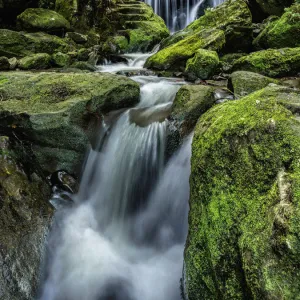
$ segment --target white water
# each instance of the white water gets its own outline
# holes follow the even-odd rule
[[[44,282],[39,300],[180,300],[180,281],[183,263],[183,253],[187,230],[187,223],[191,145],[191,136],[165,166],[164,157],[167,124],[166,117],[176,93],[183,82],[173,79],[139,76],[133,79],[141,84],[141,102],[134,108],[128,110],[122,114],[112,128],[108,137],[99,131],[99,139],[103,139],[101,149],[90,151],[86,164],[79,192],[73,199],[75,203],[73,207],[58,210],[48,245],[48,259],[45,266]],[[133,55],[128,57],[131,67],[140,67],[140,63],[145,57],[138,59]],[[112,70],[116,72],[127,65],[104,66],[102,71]]]

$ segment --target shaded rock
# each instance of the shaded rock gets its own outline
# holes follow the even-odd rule
[[[187,135],[191,133],[195,126],[199,117],[211,107],[212,107],[215,102],[214,92],[214,88],[209,86],[201,85],[185,85],[180,88],[177,94],[173,103],[172,110],[169,120],[167,131],[167,146],[166,153],[169,158],[178,148],[181,144],[183,140]]]
[[[97,132],[96,128],[101,125],[102,115],[110,111],[132,106],[139,101],[139,85],[133,81],[125,77],[103,73],[41,73],[9,72],[0,74],[0,94],[2,98],[0,109],[0,131],[5,132],[15,131],[25,139],[33,143],[33,150],[39,161],[46,171],[52,172],[58,169],[64,169],[73,174],[77,172],[81,166],[83,156],[89,143],[90,132]]]
[[[0,271],[0,295],[1,299],[9,299],[13,300],[26,299],[35,299],[37,291],[40,269],[43,257],[45,241],[53,212],[48,202],[50,195],[50,189],[46,182],[34,170],[35,167],[27,157],[22,158],[21,153],[24,146],[16,141],[12,144],[8,137],[0,136],[0,246],[0,261],[2,273]]]
[[[17,68],[18,62],[17,58],[13,57],[14,58],[10,58],[9,61],[10,66],[10,70],[13,70]]]
[[[272,49],[255,52],[241,58],[234,62],[233,69],[235,71],[240,70],[249,71],[262,74],[263,75],[271,77],[280,77],[296,75],[300,69],[300,48],[285,48],[281,49]]]
[[[1,58],[0,56],[0,70],[8,70],[10,69],[10,65],[9,60],[7,57],[2,56]]]
[[[242,57],[247,55],[247,53],[230,53],[232,54],[227,54],[221,57],[220,60],[221,67],[224,73],[230,73],[233,67],[235,61]]]
[[[292,5],[294,1],[292,0],[255,0],[263,11],[265,13],[269,15],[276,15],[280,16],[283,13],[285,8],[288,7]],[[252,1],[254,0],[250,0],[250,2]]]
[[[233,92],[236,98],[240,98],[252,93],[265,87],[269,85],[270,83],[277,84],[279,83],[279,80],[273,79],[256,73],[244,71],[237,71],[230,75],[228,84],[228,88]]]
[[[65,67],[70,65],[71,61],[71,57],[67,54],[59,52],[53,54],[51,58],[51,62],[54,66],[61,67]]]
[[[88,62],[79,61],[74,63],[69,67],[78,69],[82,70],[86,70],[92,72],[96,71],[97,69],[96,67]]]
[[[18,67],[23,70],[27,70],[38,69],[36,70],[46,69],[50,67],[51,65],[51,57],[49,54],[45,53],[41,53],[37,54],[34,54],[30,56],[25,56],[27,57],[21,58],[18,62]]]
[[[217,52],[203,49],[200,49],[196,52],[194,57],[189,59],[186,64],[186,72],[195,76],[198,78],[203,79],[203,80],[208,79],[214,75],[218,68],[220,63],[219,58]]]
[[[34,53],[45,53],[52,54],[56,52],[61,52],[66,53],[70,51],[75,50],[75,45],[72,41],[55,36],[40,32],[34,33],[28,33],[18,32],[10,30],[4,29],[0,29],[0,54],[9,58],[15,57],[19,58],[30,55]]]
[[[300,39],[298,38],[300,30],[300,2],[299,4],[295,4],[291,7],[287,9],[280,19],[275,20],[269,23],[266,27],[254,41],[254,45],[258,48],[273,48],[296,47],[300,47]]]
[[[42,31],[50,33],[63,34],[65,31],[70,29],[70,23],[61,15],[54,11],[46,9],[40,8],[27,8],[23,13],[18,16],[17,20],[19,28],[23,30],[28,31],[35,32]]]
[[[191,190],[190,197],[189,231],[185,252],[185,266],[184,271],[185,295],[190,299],[277,299],[297,299],[300,292],[300,275],[296,266],[300,264],[299,211],[300,196],[299,191],[300,123],[281,103],[283,101],[300,102],[299,92],[285,87],[274,86],[260,90],[237,101],[230,101],[213,107],[200,118],[196,127],[192,148],[192,171],[190,179]]]
[[[88,36],[77,32],[67,32],[66,37],[72,39],[75,43],[80,44],[85,44],[88,40]]]

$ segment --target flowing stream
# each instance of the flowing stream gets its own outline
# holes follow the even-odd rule
[[[164,157],[166,137],[167,119],[175,94],[184,82],[177,79],[158,78],[154,76],[137,76],[132,78],[141,85],[141,95],[140,102],[137,106],[122,113],[112,125],[104,124],[99,132],[98,147],[90,151],[85,165],[79,192],[73,198],[74,205],[59,205],[48,243],[47,259],[45,266],[44,282],[41,291],[40,300],[181,300],[180,284],[183,262],[183,253],[187,230],[191,144],[192,137],[187,138],[182,147],[166,163]],[[116,72],[122,70],[140,70],[148,55],[144,54],[125,56],[128,63],[111,64],[101,67],[101,72]],[[56,196],[51,200],[55,203],[65,201]]]

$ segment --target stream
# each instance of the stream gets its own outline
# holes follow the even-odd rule
[[[135,76],[131,78],[141,85],[140,104],[123,112],[112,125],[103,124],[98,136],[98,147],[90,151],[87,158],[78,194],[72,197],[73,205],[59,205],[49,239],[47,258],[45,265],[44,281],[40,300],[154,300],[181,300],[180,281],[182,274],[184,246],[188,227],[187,219],[188,215],[189,183],[191,147],[192,137],[187,138],[183,145],[166,164],[164,157],[167,129],[167,119],[176,93],[184,81],[170,78],[160,78],[153,76]],[[124,56],[128,63],[109,64],[99,67],[99,72],[110,72],[115,73],[122,70],[140,70],[149,54],[132,54]],[[58,202],[65,201],[56,196],[51,201]]]

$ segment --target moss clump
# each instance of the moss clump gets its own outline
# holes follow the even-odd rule
[[[214,75],[218,68],[220,63],[219,58],[217,53],[218,52],[201,49],[199,49],[196,53],[194,57],[188,60],[186,66],[186,72],[196,76],[197,77],[204,80],[209,78]]]
[[[284,106],[279,102],[280,98],[288,99],[292,90],[280,87],[261,90],[238,101],[231,101],[214,107],[201,117],[196,127],[192,150],[192,170],[190,182],[191,188],[189,223],[189,233],[185,253],[185,292],[190,300],[213,299],[298,299],[300,291],[300,273],[298,267],[300,263],[300,239],[299,234],[300,206],[300,167],[299,163],[300,155],[300,124]]]
[[[298,37],[300,33],[300,4],[294,4],[293,6],[287,9],[280,19],[270,22],[267,26],[254,41],[254,45],[259,48],[273,48],[296,47],[300,47],[300,39],[296,37]]]
[[[225,37],[223,31],[216,29],[208,30],[204,29],[196,34],[177,43],[168,47],[163,49],[149,58],[145,65],[146,67],[161,70],[177,70],[181,68],[184,70],[186,65],[187,60],[194,56],[197,51],[201,48],[212,50],[218,50],[222,48],[225,42]]]
[[[30,56],[27,56],[19,60],[18,64],[19,68],[23,70],[42,69],[46,69],[50,67],[51,66],[50,61],[51,63],[51,56],[48,54],[44,53],[40,53],[38,54],[34,54]]]
[[[263,75],[271,77],[278,77],[291,76],[295,75],[299,72],[300,66],[300,48],[285,48],[281,49],[272,49],[255,52],[241,58],[234,62],[233,69],[235,71],[240,70],[249,71],[262,74]]]
[[[70,65],[71,61],[71,57],[67,54],[61,53],[62,52],[58,52],[54,54],[53,53],[51,61],[54,66],[61,67],[65,67]]]
[[[277,84],[279,83],[279,81],[259,74],[251,72],[243,71],[237,71],[230,75],[229,81],[228,83],[228,87],[234,94],[236,98],[240,98],[245,96],[251,93],[261,89],[269,85],[270,83]]]
[[[19,27],[24,30],[36,32],[37,31],[42,31],[61,34],[65,32],[66,30],[70,29],[70,23],[61,15],[54,11],[46,9],[40,8],[27,8],[23,13],[19,15],[17,19]]]

